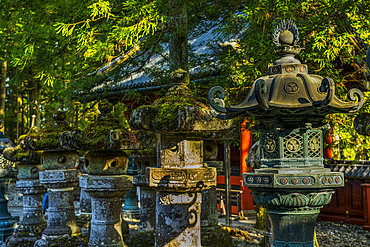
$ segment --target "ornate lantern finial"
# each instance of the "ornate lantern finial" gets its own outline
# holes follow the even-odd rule
[[[299,41],[299,32],[297,27],[293,21],[293,20],[289,19],[288,21],[284,20],[276,27],[273,33],[273,41],[277,47],[285,46],[296,46],[298,41]]]

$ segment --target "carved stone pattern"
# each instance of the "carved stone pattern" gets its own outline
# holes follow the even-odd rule
[[[252,192],[255,202],[267,208],[271,208],[284,207],[290,208],[307,207],[305,206],[312,207],[320,207],[329,203],[331,200],[332,195],[335,191],[324,191],[326,192],[314,193],[310,193],[306,194],[298,193],[283,194],[279,193],[257,192]]]
[[[335,178],[335,182],[338,184],[342,183],[341,182],[341,177],[340,176],[336,176]]]
[[[321,179],[320,180],[322,184],[326,184],[327,182],[327,178],[325,177],[321,177]]]

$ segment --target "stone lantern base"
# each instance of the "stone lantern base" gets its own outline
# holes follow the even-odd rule
[[[27,180],[20,180],[16,182],[18,190],[23,196],[23,216],[22,220],[20,224],[14,231],[13,236],[9,237],[6,242],[6,246],[25,246],[33,246],[36,241],[41,238],[42,233],[47,225],[45,220],[43,216],[42,207],[42,195],[46,192],[46,188],[42,185],[40,183],[38,179],[31,179]]]
[[[47,170],[40,173],[40,182],[48,188],[48,197],[49,203],[47,227],[42,234],[42,238],[35,243],[35,247],[47,247],[52,240],[65,235],[73,236],[77,236],[81,235],[81,229],[77,226],[76,221],[73,199],[73,189],[77,184],[80,171],[73,169],[66,170]]]
[[[138,175],[133,177],[133,184],[140,187],[140,225],[141,229],[130,233],[130,234],[126,241],[125,241],[128,247],[134,246],[136,247],[140,247],[155,246],[155,224],[156,218],[155,214],[156,200],[156,191],[148,186],[146,182],[145,175]]]
[[[8,201],[4,196],[5,194],[5,188],[8,184],[11,179],[9,178],[0,178],[0,241],[5,242],[6,238],[7,238],[12,235],[14,229],[16,225],[16,222],[9,213],[7,205]],[[7,172],[8,171],[4,171],[3,173]],[[0,170],[4,170],[6,169],[2,169]]]
[[[123,241],[122,230],[122,198],[132,187],[132,176],[121,175],[104,176],[92,175],[80,177],[80,187],[85,189],[86,192],[91,196],[92,202],[92,217],[90,225],[90,237],[88,247],[99,247],[103,246],[108,247],[119,247],[126,246]]]

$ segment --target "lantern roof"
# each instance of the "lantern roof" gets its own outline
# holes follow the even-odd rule
[[[269,123],[275,124],[278,123],[293,127],[300,123],[312,123],[313,127],[320,126],[325,115],[333,113],[345,113],[354,112],[360,109],[364,102],[364,97],[362,91],[356,88],[349,90],[347,97],[351,102],[345,102],[336,97],[334,81],[330,78],[308,73],[308,66],[302,63],[294,57],[303,49],[296,44],[299,40],[299,33],[295,24],[290,20],[281,22],[274,31],[273,36],[273,41],[278,48],[277,54],[281,57],[271,66],[269,66],[269,74],[257,79],[252,85],[244,101],[238,105],[231,105],[226,108],[224,100],[225,93],[223,88],[216,86],[209,91],[208,98],[210,104],[214,109],[214,116],[221,119],[231,119],[237,117],[243,117],[252,115],[262,122],[267,119]]]

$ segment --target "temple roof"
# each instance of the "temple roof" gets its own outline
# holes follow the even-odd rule
[[[192,30],[188,32],[189,56],[191,61],[191,55],[196,56],[205,56],[212,63],[206,67],[194,62],[195,66],[191,66],[189,72],[191,81],[201,81],[205,78],[209,79],[220,74],[221,70],[221,66],[218,61],[217,53],[222,51],[222,46],[229,45],[234,46],[243,33],[237,33],[232,36],[226,37],[218,30],[223,24],[223,18],[216,21],[206,21],[207,23],[202,22]],[[148,92],[162,88],[169,88],[170,84],[152,76],[147,72],[156,69],[160,69],[165,71],[169,70],[169,65],[165,58],[169,53],[169,48],[167,43],[162,45],[163,53],[153,55],[145,65],[137,72],[132,73],[129,71],[136,71],[140,66],[133,67],[122,69],[118,72],[120,79],[117,80],[117,75],[105,78],[100,84],[94,87],[88,92],[79,92],[78,95],[101,94],[107,91],[107,95],[119,95],[130,90],[140,91],[144,91]],[[137,53],[140,49],[138,44],[132,50],[114,60],[107,65],[96,71],[89,76],[101,75],[119,67],[119,65],[131,59],[136,59],[135,53]]]
[[[339,161],[327,160],[327,164],[325,164],[325,167],[330,168],[332,172],[343,172],[346,179],[347,178],[366,179],[370,179],[370,161]]]

